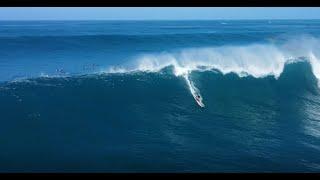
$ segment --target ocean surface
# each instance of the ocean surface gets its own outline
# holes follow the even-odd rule
[[[218,20],[216,21],[0,21],[0,172],[320,172],[320,20]]]

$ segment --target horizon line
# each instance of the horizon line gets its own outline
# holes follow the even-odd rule
[[[282,18],[276,19],[264,18],[254,19],[250,18],[246,19],[242,18],[243,19],[0,19],[0,21],[203,21],[222,20],[226,20],[230,21],[235,20],[235,21],[240,20],[320,20],[320,18]]]

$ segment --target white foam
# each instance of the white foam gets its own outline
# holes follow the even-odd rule
[[[122,68],[112,67],[106,72],[111,73],[120,73],[136,71],[144,71],[157,72],[166,67],[170,66],[174,66],[174,74],[177,76],[181,76],[195,70],[204,71],[216,69],[225,74],[233,72],[241,76],[251,75],[255,77],[263,77],[269,75],[274,75],[276,78],[279,77],[289,56],[287,56],[274,46],[268,45],[250,45],[246,46],[227,46],[212,48],[186,49],[174,54],[167,53],[153,54],[146,54],[135,60],[135,65],[131,68]]]
[[[318,80],[318,86],[320,89],[320,62],[318,58],[312,53],[310,53],[309,57],[311,58],[309,59],[312,69],[313,73]]]
[[[112,67],[106,72],[111,73],[122,73],[136,71],[140,71],[157,72],[166,67],[173,66],[174,74],[177,76],[184,76],[188,83],[189,79],[187,77],[190,72],[195,71],[204,71],[217,70],[224,74],[235,73],[239,76],[242,77],[250,75],[256,78],[262,78],[270,75],[278,78],[281,74],[286,64],[302,60],[307,61],[311,64],[313,73],[318,80],[318,85],[320,89],[320,60],[319,62],[320,52],[316,50],[320,45],[320,40],[316,38],[308,36],[303,36],[296,38],[287,40],[287,42],[277,45],[273,43],[267,44],[256,44],[233,46],[227,46],[185,49],[178,52],[172,53],[164,52],[156,54],[142,54],[139,58],[135,59],[132,66],[126,68],[122,67],[120,68]],[[190,83],[189,88],[192,94],[195,95],[196,88]]]
[[[196,70],[199,71],[205,71],[215,69],[225,74],[233,72],[237,74],[241,77],[250,75],[257,78],[273,75],[277,79],[283,71],[285,64],[301,60],[300,57],[305,57],[305,60],[309,61],[312,66],[313,72],[318,79],[320,79],[320,67],[319,60],[320,52],[316,52],[316,48],[320,46],[320,42],[318,39],[311,37],[302,37],[296,39],[290,40],[281,45],[269,44],[256,44],[237,46],[222,46],[218,47],[196,48],[186,49],[173,53],[164,52],[153,54],[142,54],[141,56],[134,60],[133,65],[129,67],[112,67],[108,69],[107,73],[122,73],[136,71],[144,71],[157,72],[166,67],[173,66],[175,76],[181,76]]]

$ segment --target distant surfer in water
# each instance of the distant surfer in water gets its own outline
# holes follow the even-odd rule
[[[65,72],[63,68],[58,69],[60,68],[56,69],[56,72],[61,74],[65,74]]]

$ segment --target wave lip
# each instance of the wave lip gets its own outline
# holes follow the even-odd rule
[[[137,66],[136,70],[147,71],[158,71],[170,65],[174,66],[174,73],[178,76],[183,75],[195,70],[202,71],[215,69],[225,74],[233,72],[242,77],[247,74],[256,77],[262,77],[270,75],[273,75],[278,78],[284,68],[286,56],[273,46],[265,45],[251,45],[246,47],[236,47],[228,46],[230,47],[207,48],[185,50],[178,54],[161,54],[157,56],[151,55],[146,55],[137,61]]]
[[[320,64],[316,48],[320,43],[318,39],[311,37],[303,37],[299,39],[289,40],[285,43],[280,45],[272,44],[253,44],[242,46],[226,46],[186,49],[171,53],[166,52],[155,54],[143,54],[132,62],[130,66],[126,67],[111,67],[105,72],[110,73],[123,73],[139,71],[158,72],[166,67],[173,66],[173,71],[176,76],[182,76],[188,74],[193,71],[208,71],[217,70],[224,74],[235,73],[240,77],[251,76],[258,78],[269,76],[273,76],[277,79],[283,71],[286,64],[303,61],[307,61],[311,64],[314,75],[320,80]]]
[[[317,84],[320,89],[320,64],[315,47],[320,44],[318,39],[311,37],[304,37],[299,40],[291,40],[281,45],[269,44],[254,44],[243,46],[228,46],[201,48],[187,49],[173,53],[169,53],[165,52],[157,54],[146,54],[142,55],[134,61],[130,68],[122,67],[112,67],[106,72],[111,73],[124,73],[141,71],[152,72],[158,72],[167,67],[172,66],[174,75],[184,77],[191,93],[200,106],[204,105],[202,102],[202,97],[198,88],[194,84],[189,76],[192,71],[212,71],[216,70],[224,74],[235,73],[240,77],[251,76],[255,78],[262,78],[268,76],[274,76],[277,80],[283,72],[286,64],[304,61],[308,62],[311,66],[312,71],[317,80]],[[200,97],[200,101],[198,101],[198,97]]]

